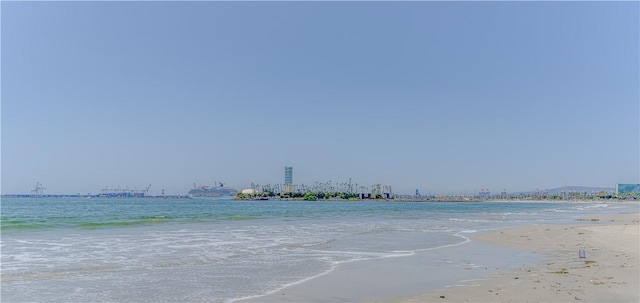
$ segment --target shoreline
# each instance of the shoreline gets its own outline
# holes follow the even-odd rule
[[[234,196],[222,197],[193,197],[186,195],[143,196],[112,196],[63,194],[52,194],[37,196],[22,194],[1,194],[0,198],[5,199],[94,199],[94,198],[105,199],[125,200],[130,199],[169,199],[192,200],[209,200],[213,201],[218,200],[249,201],[274,201],[307,202],[361,202],[374,203],[378,202],[421,203],[537,203],[560,204],[629,204],[640,204],[640,200],[636,199],[568,199],[563,200],[555,199],[510,199],[506,198],[488,199],[464,198],[421,199],[403,198],[381,199],[361,199],[357,198],[351,199],[321,199],[308,201],[303,198],[284,198],[262,197],[248,199],[241,199]]]
[[[532,259],[540,259],[535,254],[508,249],[497,249],[494,245],[478,242],[473,244],[468,230],[455,234],[461,240],[454,243],[418,250],[408,255],[342,262],[326,272],[309,279],[293,283],[267,294],[234,300],[232,302],[307,302],[395,302],[395,298],[410,294],[415,294],[424,289],[424,285],[430,285],[432,289],[458,284],[461,279],[481,279],[489,272],[494,272],[505,257],[517,264],[530,264]],[[477,256],[469,258],[465,257],[470,245],[483,256],[491,256],[488,261]]]
[[[425,203],[537,203],[560,204],[640,204],[640,200],[626,199],[568,199],[564,200],[550,199],[533,199],[529,200],[525,199],[446,199],[321,199],[309,201],[305,200],[302,198],[271,198],[249,199],[239,199],[234,197],[230,200],[239,201],[278,201],[301,202],[367,202],[371,203],[380,202],[390,202]]]
[[[640,213],[592,215],[566,225],[538,225],[506,228],[476,235],[466,234],[472,239],[470,244],[404,257],[372,260],[342,264],[333,270],[313,279],[305,280],[267,295],[241,299],[233,302],[471,302],[640,302],[639,284]],[[446,260],[449,254],[464,256],[468,263],[466,268],[456,268],[442,263],[424,267],[435,258]],[[580,258],[579,250],[585,250],[586,258]],[[475,268],[474,263],[482,264],[481,268]],[[465,279],[459,279],[461,273],[465,275]]]

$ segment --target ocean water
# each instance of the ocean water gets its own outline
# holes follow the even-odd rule
[[[3,302],[228,302],[275,292],[284,287],[324,275],[344,263],[408,257],[422,251],[439,251],[445,256],[447,248],[470,244],[469,234],[520,225],[570,223],[581,217],[592,215],[638,211],[638,204],[463,203],[359,202],[312,202],[146,199],[8,199],[1,200],[1,298]],[[433,261],[456,265],[468,262],[462,258],[437,259],[434,254]],[[455,277],[459,282],[470,277]]]

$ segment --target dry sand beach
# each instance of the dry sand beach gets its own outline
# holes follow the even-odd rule
[[[502,273],[484,280],[475,281],[470,284],[410,297],[398,298],[395,302],[640,302],[640,269],[639,265],[640,237],[639,214],[625,214],[593,217],[583,219],[591,223],[598,221],[599,225],[577,223],[570,226],[535,226],[505,229],[501,231],[477,236],[473,239],[544,254],[546,258],[543,264]],[[580,258],[579,250],[584,250],[586,258]]]
[[[517,251],[534,253],[540,256],[541,261],[533,265],[524,265],[514,270],[513,264],[498,265],[484,276],[453,287],[444,287],[440,290],[415,293],[416,285],[407,286],[405,295],[384,295],[385,290],[375,286],[384,283],[411,284],[419,269],[420,258],[404,258],[379,261],[374,263],[351,264],[334,272],[282,290],[268,296],[254,298],[249,302],[640,302],[640,266],[639,262],[640,240],[640,214],[603,215],[585,218],[571,225],[532,226],[509,228],[472,237],[472,241],[477,242],[476,247],[499,245]],[[438,279],[446,276],[446,272],[436,272],[431,279]],[[584,250],[584,259],[579,254],[580,250]],[[351,294],[351,296],[339,296],[339,294]],[[359,297],[358,293],[367,295]]]

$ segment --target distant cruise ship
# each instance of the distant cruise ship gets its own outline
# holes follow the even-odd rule
[[[210,198],[227,197],[231,197],[236,195],[238,191],[234,189],[230,188],[226,188],[222,182],[216,182],[213,187],[203,185],[198,187],[194,182],[194,188],[188,192],[188,196],[194,198]]]

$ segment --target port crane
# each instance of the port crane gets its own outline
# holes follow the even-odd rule
[[[151,184],[149,184],[143,191],[144,196],[148,196],[148,193],[151,186]]]
[[[42,184],[39,182],[37,182],[34,189],[30,192],[35,196],[43,196],[44,194],[44,190],[47,188],[44,188]]]

